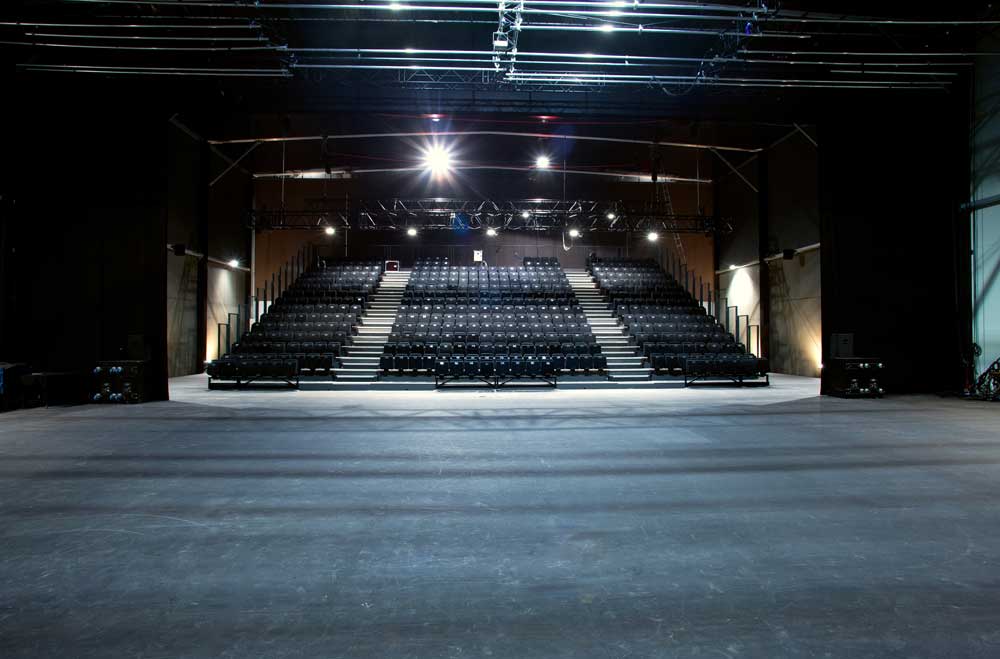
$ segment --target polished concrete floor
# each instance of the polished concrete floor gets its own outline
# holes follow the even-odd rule
[[[1000,406],[919,396],[860,402],[818,398],[815,380],[777,377],[770,389],[704,389],[659,391],[207,392],[200,377],[174,381],[172,402],[130,407],[85,407],[26,411],[0,415],[0,657],[323,657],[673,658],[678,657],[998,657],[1000,641]]]

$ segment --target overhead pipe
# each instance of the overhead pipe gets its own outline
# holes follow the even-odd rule
[[[353,62],[428,62],[462,64],[474,64],[491,65],[493,60],[479,60],[454,57],[393,57],[373,56],[360,59],[346,55],[339,55],[328,58],[335,60],[349,60]],[[589,60],[573,62],[572,66],[610,67],[636,69],[641,68],[682,68],[691,63],[675,62],[640,62],[621,61],[605,62]],[[958,73],[943,71],[885,71],[886,75],[945,76],[956,76]],[[521,57],[516,61],[520,65],[533,65],[550,66],[556,63],[550,60],[534,60]],[[332,64],[324,66],[322,63],[304,62],[294,66],[298,68],[307,68],[323,66],[323,68],[338,68]],[[371,68],[406,69],[421,68],[433,68],[416,65],[412,66],[389,65],[375,66]],[[367,64],[339,64],[339,68],[349,69],[366,68]],[[834,70],[830,73],[862,73],[869,74],[880,72],[868,70],[842,71]],[[688,76],[692,79],[707,80],[697,76]],[[858,66],[854,63],[843,62],[849,66]],[[435,68],[451,69],[455,67],[443,67],[435,66]],[[736,63],[741,60],[728,60]],[[299,51],[293,47],[290,51]],[[876,66],[887,66],[882,63]],[[568,72],[567,75],[576,75]],[[858,81],[864,83],[869,81]]]
[[[732,20],[746,18],[759,22],[774,22],[808,24],[843,24],[911,27],[1000,25],[1000,20],[938,19],[897,19],[865,17],[809,15],[806,11],[787,16],[785,10],[756,9],[751,7],[709,3],[632,3],[621,0],[610,0],[591,2],[580,0],[526,0],[524,11],[551,12],[544,9],[530,9],[530,7],[587,7],[580,10],[564,9],[560,12],[575,14],[593,11],[593,7],[607,8],[600,14],[611,17],[639,14],[630,10],[640,6],[644,9],[733,13],[733,17],[718,17],[701,14],[651,14],[657,17],[676,19],[728,18]],[[393,11],[422,10],[424,6],[407,4],[405,0],[396,3],[370,4],[325,3],[276,3],[256,2],[249,8],[269,10],[359,10],[384,9]],[[233,4],[214,0],[71,0],[64,0],[70,2],[85,3],[198,7],[234,8]],[[453,5],[487,5],[487,7],[466,7],[475,10],[496,11],[496,0],[446,0]]]
[[[743,48],[738,53],[754,55],[760,54],[806,56],[812,55],[823,56],[847,56],[898,57],[975,57],[984,55],[999,56],[1000,52],[960,52],[956,51],[934,52],[900,52],[850,51],[796,51],[774,50],[752,50]]]
[[[87,73],[111,75],[147,75],[229,77],[292,77],[288,69],[222,69],[200,68],[162,67],[142,67],[130,66],[124,67],[51,64],[18,63],[16,67],[29,71]]]
[[[216,7],[243,8],[238,6],[234,7],[233,2],[222,2],[215,0],[182,1],[178,0],[64,0],[64,2],[72,2],[88,4],[117,5],[151,5],[189,7]],[[659,2],[649,3],[643,2],[641,6],[656,9],[695,9],[701,11],[716,11],[740,14],[747,12],[749,8],[730,5],[695,2]],[[598,6],[613,9],[627,8],[628,3],[623,0],[599,0],[595,2],[584,0],[526,0],[524,4],[556,6]],[[333,10],[356,5],[324,3],[279,3],[255,2],[251,8],[268,9],[302,9]],[[493,5],[491,11],[496,11],[496,0],[447,0],[459,4],[474,4]],[[766,9],[757,13],[762,16],[770,14]]]
[[[252,21],[245,24],[221,25],[179,24],[118,23],[62,23],[19,21],[0,21],[0,26],[7,27],[21,27],[25,26],[32,27],[82,28],[115,29],[144,29],[148,28],[155,29],[259,29],[259,25]]]
[[[267,41],[267,37],[260,35],[241,37],[173,36],[143,35],[104,35],[49,33],[44,32],[25,32],[24,37],[62,38],[75,39],[131,40],[156,41],[191,41],[232,42]]]
[[[412,166],[410,167],[349,169],[336,169],[327,174],[326,169],[297,170],[267,173],[257,173],[252,176],[258,180],[348,178],[354,174],[404,173],[426,171],[425,166]],[[450,168],[451,171],[479,171],[547,172],[608,177],[634,179],[638,182],[651,181],[651,175],[633,172],[610,172],[568,169],[550,170],[526,166],[476,165],[457,165]],[[660,174],[657,180],[674,183],[712,184],[712,180]]]
[[[508,76],[521,78],[542,77],[557,75],[562,75],[573,78],[601,79],[605,78],[627,80],[672,80],[693,81],[706,80],[699,76],[649,76],[636,74],[614,73],[568,72],[524,72],[518,71]],[[847,80],[845,81],[835,80],[762,78],[755,77],[749,78],[739,78],[727,77],[725,78],[711,78],[707,80],[717,80],[729,82],[810,83],[834,84],[842,82],[846,84],[881,84],[888,83],[906,85],[919,85],[925,83],[913,82],[881,81]]]
[[[282,47],[273,45],[240,47],[226,46],[138,46],[89,44],[71,44],[48,42],[34,42],[0,41],[2,45],[33,47],[43,47],[77,49],[158,52],[237,52],[260,51],[281,51]]]
[[[625,54],[554,52],[538,51],[519,51],[519,57],[536,57],[592,61],[612,60],[667,62],[712,63],[760,63],[764,64],[853,66],[860,63],[852,62],[759,59],[755,60],[738,57],[690,57]],[[386,55],[398,54],[403,55],[436,55],[477,56],[492,57],[493,50],[461,50],[405,48],[337,48],[315,47],[287,47],[288,52],[303,53],[329,53],[345,56],[364,56],[369,54]],[[897,63],[879,62],[879,66],[971,66],[972,62],[901,62]]]
[[[308,136],[246,138],[219,140],[207,140],[212,145],[235,144],[246,144],[257,142],[273,143],[353,139],[397,138],[490,136],[497,137],[512,137],[523,138],[634,144],[710,150],[715,149],[719,150],[749,153],[758,153],[762,149],[754,148],[712,145],[707,144],[606,137],[492,130],[493,131],[429,131],[374,133],[340,134]]]

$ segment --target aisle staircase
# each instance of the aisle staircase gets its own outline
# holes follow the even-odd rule
[[[648,380],[652,378],[653,369],[647,365],[637,346],[630,344],[628,335],[621,323],[611,310],[609,300],[598,288],[590,273],[582,269],[565,269],[566,276],[586,316],[599,345],[607,360],[607,378],[612,381],[627,381]]]
[[[373,382],[377,380],[380,372],[379,361],[392,328],[410,276],[410,270],[384,273],[379,287],[369,299],[369,304],[363,315],[351,344],[345,348],[345,355],[341,357],[342,367],[334,370],[335,380],[351,382]]]

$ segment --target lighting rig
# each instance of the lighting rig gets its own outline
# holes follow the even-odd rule
[[[286,229],[307,229],[327,226],[326,222],[332,221],[345,228],[356,230],[454,230],[459,217],[463,228],[482,230],[492,237],[499,231],[560,231],[568,228],[571,232],[642,232],[651,242],[668,233],[726,234],[733,229],[728,219],[698,215],[682,215],[670,213],[663,207],[650,202],[614,200],[610,201],[537,199],[506,200],[437,198],[405,199],[400,198],[339,200],[328,207],[305,210],[254,210],[248,218],[250,226],[263,230]]]

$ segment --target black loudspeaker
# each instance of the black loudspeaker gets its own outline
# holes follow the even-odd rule
[[[881,359],[875,358],[834,358],[824,365],[828,395],[846,398],[879,398],[884,395],[885,365]]]
[[[793,260],[796,254],[796,249],[783,249],[782,255],[784,260]]]
[[[186,256],[186,245],[182,244],[175,244],[171,246],[173,254],[177,256]]]
[[[141,403],[146,401],[148,386],[148,362],[141,360],[116,360],[99,362],[93,371],[93,382],[90,398],[91,402],[98,403]]]

